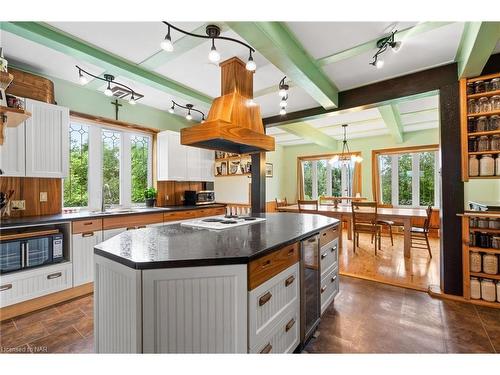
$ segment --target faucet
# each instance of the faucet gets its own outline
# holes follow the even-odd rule
[[[112,196],[109,184],[104,184],[103,187],[102,193],[101,212],[106,212],[105,193],[107,189],[108,198],[112,199]]]

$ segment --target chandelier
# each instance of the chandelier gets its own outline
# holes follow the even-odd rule
[[[171,29],[175,30],[181,33],[189,36],[198,38],[211,39],[212,43],[208,56],[208,58],[211,62],[215,63],[219,62],[221,57],[215,46],[215,40],[224,40],[233,42],[245,46],[249,51],[249,56],[246,65],[246,69],[250,71],[256,71],[256,64],[251,53],[255,53],[255,49],[246,43],[242,41],[233,38],[221,36],[221,30],[219,26],[211,24],[206,26],[206,35],[197,34],[186,31],[166,21],[161,21],[168,27],[166,37],[161,41],[160,45],[162,49],[168,52],[172,52],[174,49],[174,44],[171,35]]]
[[[342,125],[343,131],[343,142],[341,155],[337,154],[328,162],[332,165],[339,161],[344,162],[342,163],[347,163],[351,161],[355,163],[360,163],[364,160],[361,156],[353,154],[351,152],[348,144],[346,132],[348,124],[344,124]]]

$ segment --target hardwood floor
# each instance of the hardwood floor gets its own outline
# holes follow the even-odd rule
[[[319,337],[311,339],[304,351],[312,353],[500,353],[500,310],[454,301],[435,299],[422,292],[349,277],[341,276],[340,292],[335,301],[323,315],[319,328]]]
[[[427,250],[411,248],[411,258],[405,258],[403,252],[403,235],[394,235],[394,246],[391,246],[390,237],[382,236],[382,246],[375,257],[374,248],[370,241],[370,234],[360,234],[360,247],[353,252],[353,241],[347,240],[347,232],[343,230],[343,247],[339,254],[340,274],[376,281],[418,290],[426,291],[431,284],[440,285],[440,266],[439,262],[440,254],[439,238],[430,238],[431,250],[433,257],[429,258]]]
[[[434,299],[426,293],[382,284],[354,278],[342,276],[339,295],[324,315],[320,325],[318,338],[311,340],[304,351],[314,353],[453,353],[462,352],[469,353],[500,352],[500,310],[453,301]],[[89,295],[37,312],[0,323],[0,353],[93,353],[93,296]]]

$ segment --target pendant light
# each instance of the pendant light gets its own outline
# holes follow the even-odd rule
[[[81,85],[86,85],[88,82],[87,76],[83,75],[82,71],[79,71],[79,81]]]
[[[251,49],[250,51],[248,60],[246,64],[246,69],[253,72],[254,71],[256,70],[256,64],[253,59],[252,53]]]
[[[279,104],[280,106],[280,115],[286,115],[286,111],[288,96],[289,85],[285,83],[286,76],[282,78],[282,79],[279,83],[279,90],[278,92],[281,98],[281,100]]]
[[[171,52],[175,49],[174,48],[171,38],[170,31],[170,26],[168,26],[168,30],[167,34],[160,44],[160,46],[164,51]]]
[[[337,154],[332,157],[329,162],[331,166],[332,165],[339,161],[346,163],[350,160],[354,163],[360,163],[364,160],[361,156],[357,155],[351,153],[350,150],[347,139],[346,131],[348,126],[348,124],[344,124],[342,125],[343,131],[342,151],[340,155]]]
[[[113,94],[111,90],[110,83],[109,81],[107,87],[104,91],[104,95],[109,96],[107,97],[111,97]]]
[[[213,63],[215,63],[219,62],[221,57],[219,52],[216,50],[214,39],[212,39],[212,46],[210,51],[208,55],[208,59]]]

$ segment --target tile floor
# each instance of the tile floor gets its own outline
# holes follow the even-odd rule
[[[314,353],[490,353],[500,352],[500,309],[493,309],[457,302],[434,299],[425,293],[354,278],[341,276],[341,291],[336,300],[322,318],[317,339],[310,340],[305,352]],[[89,295],[35,313],[5,321],[0,324],[0,353],[93,353],[93,297]]]

